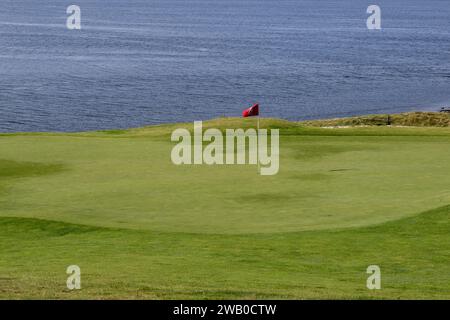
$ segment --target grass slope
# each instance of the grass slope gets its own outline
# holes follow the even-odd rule
[[[88,227],[40,220],[19,218],[0,218],[1,275],[0,282],[0,297],[5,298],[103,298],[200,299],[223,298],[244,299],[285,298],[290,299],[309,298],[356,298],[360,299],[383,298],[427,298],[450,299],[450,207],[446,206],[420,215],[376,226],[338,231],[323,231],[251,235],[217,235],[155,232]],[[68,291],[65,287],[65,267],[76,262],[82,269],[82,291]],[[370,291],[365,288],[366,275],[365,270],[369,264],[380,264],[382,273],[382,290]]]
[[[354,117],[331,119],[307,121],[303,122],[303,125],[324,127],[327,126],[360,126],[364,125],[371,126],[384,126],[388,125],[397,126],[406,126],[429,127],[450,127],[450,113],[446,112],[409,112],[411,113],[393,114],[379,114]]]
[[[264,119],[263,127],[281,127],[280,174],[270,177],[258,176],[254,166],[174,166],[170,160],[170,132],[181,124],[133,129],[71,134],[5,134],[0,137],[0,298],[446,298],[450,298],[449,258],[450,150],[450,130],[446,128],[408,128],[379,127],[335,129],[310,128],[298,123]],[[372,264],[379,264],[383,273],[383,289],[375,292],[365,289],[365,269]],[[65,267],[77,263],[82,269],[82,291],[68,292],[65,288]],[[205,127],[248,127],[254,125],[251,119],[219,119],[205,123]]]

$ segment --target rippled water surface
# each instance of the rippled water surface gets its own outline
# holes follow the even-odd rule
[[[64,1],[0,0],[0,131],[73,131],[130,127],[167,122],[200,120],[221,116],[239,116],[242,109],[255,101],[260,101],[262,115],[292,120],[415,110],[433,110],[450,103],[450,4],[448,0],[376,0],[382,11],[382,31],[370,31],[366,29],[367,8],[373,1],[349,0],[308,1],[304,0],[177,0],[88,0]],[[66,9],[71,3],[81,6],[82,30],[66,30]]]

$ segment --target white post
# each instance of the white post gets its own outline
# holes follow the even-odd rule
[[[257,124],[257,171],[259,175],[260,173],[260,167],[259,150],[259,136],[260,120],[259,111],[258,109]]]

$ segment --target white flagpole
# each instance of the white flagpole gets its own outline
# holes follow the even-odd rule
[[[260,172],[260,167],[259,150],[259,138],[260,122],[259,107],[258,107],[257,124],[257,157],[257,169],[258,175]]]

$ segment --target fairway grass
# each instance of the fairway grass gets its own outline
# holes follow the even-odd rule
[[[278,298],[297,299],[338,298],[429,298],[450,299],[450,128],[410,128],[376,127],[330,129],[306,127],[301,124],[279,120],[263,119],[262,127],[280,128],[280,173],[274,176],[259,176],[255,166],[243,165],[205,166],[174,166],[170,159],[170,132],[177,127],[192,129],[192,124],[167,125],[134,129],[79,133],[29,133],[0,135],[0,298],[71,298],[220,299]],[[66,290],[66,267],[73,264],[80,265],[82,273],[82,291]],[[374,264],[380,266],[382,273],[382,289],[373,291],[366,289],[366,267]],[[219,119],[204,123],[204,127],[232,128],[254,126],[252,119]]]

